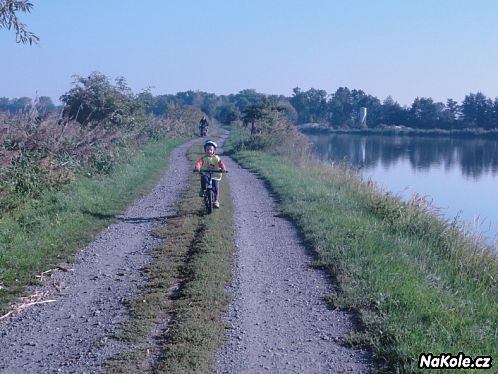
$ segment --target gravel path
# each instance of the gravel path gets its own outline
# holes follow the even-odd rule
[[[330,291],[330,282],[322,272],[310,267],[311,257],[298,236],[296,228],[287,220],[280,217],[275,202],[261,180],[246,170],[242,169],[226,155],[223,159],[230,171],[228,179],[234,202],[236,229],[236,248],[233,284],[231,290],[235,302],[230,306],[226,319],[231,328],[228,333],[227,343],[219,353],[217,359],[217,373],[368,373],[371,369],[370,359],[367,352],[346,348],[337,341],[354,328],[350,316],[343,312],[330,310],[323,300],[323,296]]]
[[[342,312],[329,310],[321,297],[329,291],[329,283],[322,272],[309,268],[311,259],[292,224],[279,216],[276,204],[261,181],[225,156],[224,160],[230,169],[229,181],[235,205],[236,233],[236,251],[232,292],[235,300],[227,314],[227,320],[234,327],[229,331],[227,343],[217,357],[217,373],[338,373],[348,371],[354,373],[367,373],[371,367],[368,355],[364,352],[345,348],[336,341],[354,328],[349,316]],[[55,298],[56,302],[32,306],[22,313],[0,322],[0,373],[95,373],[106,358],[131,347],[108,337],[127,316],[123,300],[131,296],[144,281],[143,267],[150,259],[146,252],[158,242],[150,234],[153,226],[163,218],[176,213],[176,203],[192,168],[184,153],[196,140],[176,148],[171,155],[170,168],[149,195],[135,202],[119,220],[101,233],[94,242],[82,250],[77,263],[67,266],[75,269],[70,272],[56,272],[37,292],[46,292],[45,300]]]
[[[150,260],[147,251],[158,242],[151,235],[151,228],[163,218],[176,213],[176,204],[180,193],[186,186],[188,176],[192,168],[186,157],[186,151],[197,139],[176,148],[172,153],[168,171],[149,195],[135,202],[119,220],[101,233],[93,243],[83,249],[76,264],[67,265],[75,270],[71,272],[56,272],[37,292],[46,292],[45,300],[54,298],[56,302],[32,306],[24,312],[0,322],[0,374],[25,373],[95,373],[104,359],[129,347],[109,337],[119,323],[126,318],[126,310],[122,301],[131,296],[144,281],[143,267]]]

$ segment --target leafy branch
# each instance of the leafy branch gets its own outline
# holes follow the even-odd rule
[[[26,29],[26,25],[19,20],[18,15],[19,12],[29,13],[34,5],[26,0],[0,0],[0,28],[5,28],[9,30],[14,30],[16,34],[16,42],[19,43],[32,45],[38,43],[39,39],[35,34]]]

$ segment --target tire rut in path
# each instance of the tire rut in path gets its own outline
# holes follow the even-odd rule
[[[339,373],[343,372],[368,373],[372,369],[370,357],[367,352],[346,347],[338,341],[355,328],[350,315],[342,311],[330,310],[322,298],[331,291],[330,282],[322,272],[311,267],[312,258],[298,236],[296,228],[287,220],[280,217],[276,204],[261,180],[246,170],[242,169],[231,158],[223,157],[230,171],[229,182],[235,209],[236,239],[236,248],[233,283],[231,289],[234,302],[230,307],[226,318],[229,325],[228,340],[217,356],[217,373]]]
[[[151,193],[133,203],[119,221],[100,233],[95,241],[82,250],[76,264],[70,265],[75,270],[69,273],[58,272],[40,289],[48,293],[47,298],[56,299],[53,303],[33,306],[24,312],[0,322],[0,374],[29,373],[96,373],[106,358],[132,347],[109,337],[119,324],[126,319],[127,313],[123,301],[132,296],[145,281],[145,276],[142,272],[143,267],[151,260],[148,251],[160,242],[151,235],[151,229],[165,217],[176,214],[176,207],[179,196],[186,186],[191,167],[185,152],[198,138],[176,148],[171,154],[168,169]],[[60,293],[53,285],[58,285]]]

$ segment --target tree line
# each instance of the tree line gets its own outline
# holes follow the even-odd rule
[[[6,97],[0,97],[0,112],[19,113],[26,113],[31,112],[34,108],[40,113],[52,112],[57,109],[53,102],[51,98],[47,96],[41,96],[34,100],[29,97],[23,97],[10,99]]]
[[[450,98],[445,103],[435,101],[431,98],[417,97],[410,106],[402,106],[390,96],[382,101],[376,97],[368,94],[361,90],[340,87],[330,95],[324,90],[311,88],[307,92],[295,87],[292,96],[262,94],[253,89],[242,90],[236,94],[224,95],[190,90],[174,94],[152,95],[149,90],[138,93],[137,98],[148,113],[156,115],[165,115],[179,107],[192,106],[223,123],[228,124],[238,120],[249,123],[260,115],[265,106],[270,105],[284,113],[288,120],[294,124],[318,123],[325,127],[347,129],[353,129],[361,127],[359,116],[360,108],[367,108],[367,117],[366,128],[378,128],[386,126],[403,126],[416,129],[442,129],[446,130],[463,129],[498,129],[498,98],[492,100],[480,92],[467,94],[461,104]],[[7,111],[13,113],[22,113],[35,109],[42,113],[58,109],[48,96],[41,96],[35,100],[25,97],[10,99],[0,96],[0,111]],[[78,119],[89,115],[94,118],[100,114],[89,107],[80,107],[63,95],[60,99],[73,116],[79,110]],[[102,88],[102,81],[108,78],[93,74],[85,83]],[[94,87],[90,91],[96,93]],[[109,110],[117,109],[111,106]],[[94,97],[97,102],[101,99]]]
[[[359,112],[361,107],[367,108],[368,114],[367,127],[372,128],[384,125],[391,126],[404,126],[417,129],[455,129],[472,128],[493,129],[498,128],[498,98],[492,100],[480,92],[467,94],[461,104],[452,99],[447,99],[446,103],[435,101],[431,98],[417,97],[410,106],[402,106],[389,95],[382,103],[378,98],[356,89],[350,90],[346,87],[339,87],[334,94],[328,95],[325,90],[311,89],[307,91],[302,91],[298,88],[293,89],[293,95],[289,100],[298,113],[298,123],[317,122],[335,128],[352,128],[359,127]]]
[[[384,101],[361,90],[339,87],[332,95],[323,90],[312,88],[304,92],[296,86],[291,97],[280,95],[267,95],[259,93],[252,89],[243,90],[236,94],[224,95],[194,91],[180,92],[174,95],[163,95],[155,96],[146,93],[149,110],[158,115],[167,112],[168,108],[177,105],[194,105],[210,116],[226,124],[238,120],[246,120],[252,115],[257,117],[257,111],[269,102],[275,107],[284,112],[287,118],[294,124],[318,123],[329,128],[360,128],[360,108],[365,107],[368,113],[366,125],[369,128],[378,128],[384,126],[403,126],[416,129],[467,129],[471,128],[492,129],[498,128],[498,98],[492,100],[480,92],[467,94],[461,104],[450,98],[444,103],[435,101],[431,98],[417,97],[410,106],[402,106],[389,95]]]

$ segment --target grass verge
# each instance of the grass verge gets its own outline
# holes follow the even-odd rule
[[[364,328],[348,338],[350,343],[365,345],[371,349],[385,372],[416,372],[419,355],[424,352],[457,354],[461,352],[473,357],[487,355],[498,358],[498,264],[496,257],[480,249],[478,245],[460,234],[456,226],[442,221],[425,209],[421,202],[404,203],[380,192],[373,186],[363,183],[352,173],[324,166],[314,161],[297,163],[281,157],[253,151],[241,151],[232,155],[238,162],[262,176],[278,196],[282,211],[298,225],[306,240],[315,249],[317,265],[327,270],[339,284],[339,291],[329,296],[331,306],[357,311]]]
[[[119,337],[137,344],[137,348],[114,357],[106,363],[105,369],[106,373],[132,373],[141,372],[170,373],[205,373],[213,370],[215,355],[222,343],[225,332],[223,317],[229,298],[226,288],[231,278],[233,246],[233,209],[228,185],[222,181],[222,208],[207,216],[201,199],[197,195],[199,184],[197,175],[192,175],[190,182],[190,189],[185,192],[180,201],[177,216],[167,220],[165,225],[156,229],[156,234],[165,239],[162,245],[154,249],[154,260],[148,269],[149,277],[148,283],[136,297],[128,302],[131,318],[124,326]],[[193,164],[200,154],[200,147],[196,147],[188,153]]]
[[[63,190],[55,192],[51,191],[45,192],[37,199],[29,200],[18,210],[0,218],[0,311],[5,311],[8,306],[17,296],[21,295],[26,286],[35,282],[34,275],[42,272],[61,262],[70,261],[81,246],[87,243],[103,228],[110,224],[121,211],[132,201],[151,187],[161,175],[166,165],[169,152],[182,141],[178,139],[170,139],[148,144],[141,152],[132,157],[125,163],[117,165],[114,171],[109,175],[90,178],[83,177],[72,183]]]

